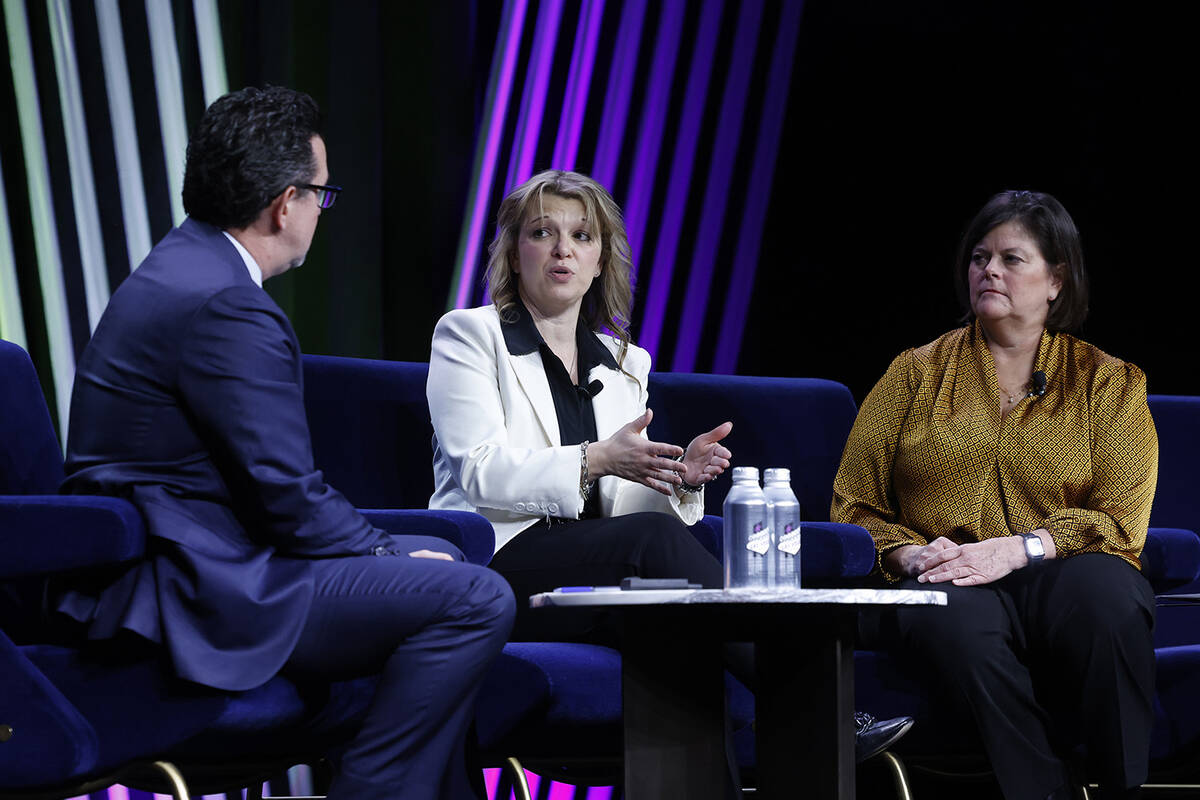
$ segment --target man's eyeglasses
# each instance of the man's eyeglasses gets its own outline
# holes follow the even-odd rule
[[[342,187],[330,185],[300,184],[298,188],[312,189],[316,193],[318,205],[322,209],[329,209],[335,204],[338,194],[342,191]]]

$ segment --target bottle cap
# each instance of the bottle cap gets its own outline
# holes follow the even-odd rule
[[[753,481],[757,483],[759,479],[759,471],[757,467],[739,466],[733,469],[733,481]]]
[[[784,468],[776,467],[766,469],[764,475],[764,482],[779,482],[790,483],[790,468]]]

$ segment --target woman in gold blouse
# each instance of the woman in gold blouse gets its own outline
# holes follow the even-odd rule
[[[1153,686],[1153,592],[1139,570],[1157,474],[1157,442],[1141,370],[1065,333],[1081,324],[1087,312],[1087,285],[1078,233],[1069,213],[1050,195],[1024,191],[999,193],[975,216],[960,244],[956,280],[971,324],[898,356],[862,404],[835,481],[831,519],[865,526],[876,541],[881,573],[902,586],[947,590],[949,607],[926,613],[903,610],[864,628],[864,646],[893,648],[965,719],[974,721],[1006,798],[1068,797],[1070,778],[1060,753],[1081,742],[1107,796],[1132,796],[1147,774]]]

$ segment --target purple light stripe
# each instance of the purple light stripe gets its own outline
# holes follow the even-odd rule
[[[792,67],[803,6],[802,0],[787,0],[782,10],[768,77],[763,110],[747,196],[739,232],[730,282],[720,328],[720,334],[714,359],[714,372],[727,374],[735,372],[744,335],[746,318],[758,263],[763,228],[767,217],[778,150],[784,126]]]
[[[491,69],[483,129],[486,133],[481,136],[477,146],[475,173],[468,202],[468,212],[466,224],[460,238],[458,258],[451,284],[455,293],[450,308],[462,308],[471,304],[476,267],[479,259],[488,203],[497,167],[498,154],[512,88],[516,62],[528,4],[528,0],[506,0]]]
[[[542,0],[538,13],[531,53],[531,64],[525,80],[517,128],[505,186],[505,193],[531,177],[545,108],[547,90],[564,0]]]
[[[715,261],[721,241],[732,173],[739,145],[749,83],[752,73],[763,8],[763,0],[745,0],[740,7],[734,40],[732,59],[726,81],[695,247],[687,284],[681,322],[671,367],[677,371],[690,372],[695,371],[698,345],[707,309]]]
[[[644,312],[639,344],[648,350],[652,358],[656,355],[661,336],[683,217],[686,208],[693,165],[711,72],[716,39],[719,32],[722,6],[721,0],[705,0],[701,12],[701,20],[692,57],[681,122],[677,134],[667,194]]]
[[[551,167],[556,169],[573,170],[576,163],[582,126],[587,106],[599,35],[605,4],[604,0],[584,0],[573,46],[573,54],[568,76],[565,100],[560,120]]]
[[[646,7],[646,0],[626,0],[619,24],[617,40],[611,64],[596,151],[591,174],[594,179],[615,194],[616,172],[625,131],[638,50]]]
[[[670,0],[662,8],[652,65],[649,75],[650,85],[643,103],[641,121],[630,179],[630,187],[624,206],[627,231],[635,273],[639,263],[644,234],[662,140],[669,99],[669,91],[673,80],[685,9],[685,0]]]

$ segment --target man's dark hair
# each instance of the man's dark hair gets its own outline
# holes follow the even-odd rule
[[[247,227],[287,186],[313,182],[317,168],[311,144],[312,137],[319,134],[319,110],[314,100],[304,93],[282,87],[248,88],[223,95],[207,108],[189,142],[182,195],[184,209],[191,217],[222,229]]]
[[[1053,275],[1061,281],[1061,288],[1056,298],[1050,305],[1045,325],[1050,331],[1072,331],[1078,329],[1087,316],[1089,303],[1088,278],[1084,264],[1080,235],[1072,218],[1059,201],[1050,194],[1030,191],[1006,191],[994,195],[976,215],[967,228],[959,244],[956,267],[956,287],[968,321],[975,318],[970,306],[968,273],[974,248],[991,230],[1007,222],[1015,222],[1034,240]]]

